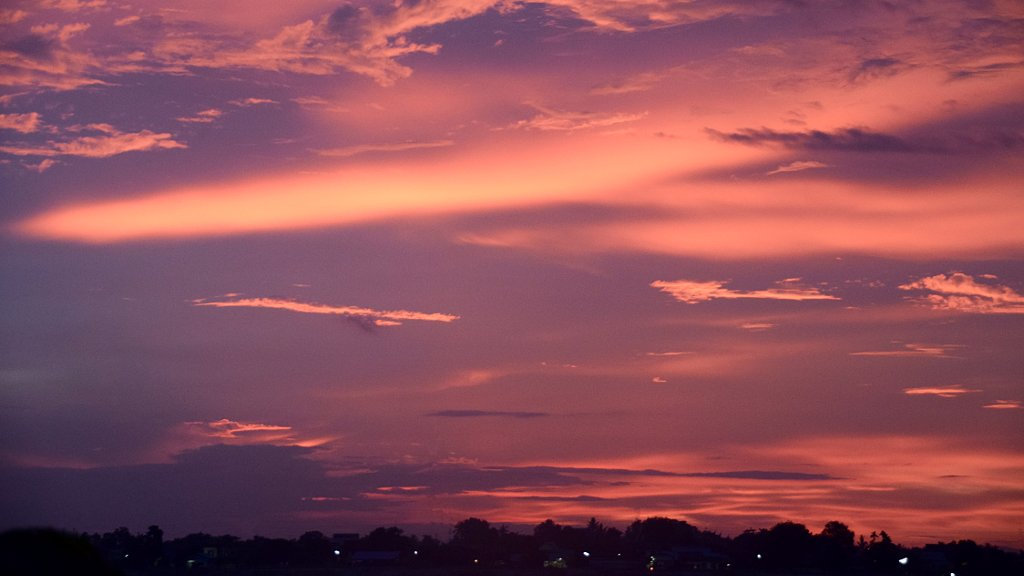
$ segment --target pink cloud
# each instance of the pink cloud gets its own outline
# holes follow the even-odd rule
[[[822,292],[816,288],[806,287],[798,285],[794,278],[776,283],[778,288],[748,291],[724,289],[725,282],[715,281],[704,282],[687,280],[665,281],[654,281],[649,285],[672,296],[679,301],[691,304],[716,299],[760,299],[800,301],[807,300],[839,300],[839,298]]]
[[[180,117],[176,118],[177,121],[185,123],[211,123],[224,114],[220,109],[211,108],[211,109],[202,110],[193,116],[187,117]]]
[[[328,157],[350,157],[366,153],[381,152],[400,152],[410,150],[448,147],[454,145],[454,141],[450,140],[436,140],[438,141],[414,142],[388,143],[382,144],[368,144],[328,149],[321,149],[315,151],[318,155]]]
[[[57,163],[54,159],[46,158],[35,164],[27,163],[23,165],[28,169],[36,172],[41,174],[53,166]]]
[[[459,316],[439,313],[427,313],[404,310],[395,310],[385,311],[362,307],[344,306],[333,306],[289,300],[270,298],[240,298],[235,295],[230,295],[228,300],[216,300],[200,299],[192,301],[194,306],[266,308],[285,310],[299,313],[333,315],[357,318],[364,318],[372,321],[375,326],[396,326],[405,321],[427,321],[449,323],[459,319]]]
[[[853,356],[894,357],[918,357],[941,358],[957,358],[959,357],[948,355],[949,351],[961,348],[957,345],[932,345],[913,343],[906,343],[901,348],[890,350],[867,351],[853,352],[849,354]]]
[[[777,168],[771,171],[767,172],[767,175],[773,175],[782,173],[797,172],[812,169],[828,167],[828,164],[815,161],[795,161],[788,164],[778,166]]]
[[[571,131],[595,128],[600,128],[637,121],[643,118],[647,114],[572,112],[561,111],[533,104],[531,106],[540,112],[529,120],[521,120],[513,124],[510,128],[546,131]]]
[[[188,422],[187,424],[201,430],[206,434],[212,437],[231,439],[238,438],[238,434],[244,434],[256,432],[286,432],[292,430],[291,426],[272,425],[259,423],[247,423],[235,421],[227,419],[216,420],[218,421],[206,422]]]
[[[1024,402],[1017,400],[996,400],[995,402],[983,406],[987,409],[1008,410],[1020,409],[1024,408]]]
[[[62,141],[48,141],[44,146],[22,145],[14,145],[0,146],[0,152],[20,156],[41,156],[45,157],[72,156],[95,158],[104,158],[128,152],[167,149],[187,148],[186,145],[173,139],[170,133],[157,133],[147,130],[136,132],[122,132],[108,124],[90,124],[92,125],[72,127],[68,131],[77,132],[94,132],[100,134],[93,136],[82,136]]]
[[[23,10],[0,10],[0,25],[17,23],[25,18],[28,14]]]
[[[978,389],[972,389],[959,386],[945,386],[941,387],[922,387],[904,388],[904,394],[915,396],[918,395],[928,395],[937,396],[943,398],[953,398],[968,394],[982,392]]]
[[[773,323],[765,322],[750,322],[739,325],[742,329],[750,331],[763,331],[771,329],[777,326]]]
[[[246,107],[264,104],[277,104],[278,102],[271,99],[252,97],[238,99],[229,101],[229,104],[241,107]]]
[[[20,114],[0,114],[0,129],[13,130],[22,133],[32,133],[38,131],[40,124],[40,118],[39,114],[35,112]]]
[[[935,309],[951,310],[972,313],[1024,314],[1024,296],[1007,286],[1003,285],[979,282],[969,275],[957,271],[949,274],[939,274],[898,286],[901,290],[912,291],[931,291],[920,300]],[[979,276],[989,280],[995,278],[989,275]]]

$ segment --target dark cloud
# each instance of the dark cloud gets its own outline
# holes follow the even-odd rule
[[[25,56],[38,59],[49,58],[52,54],[55,44],[53,40],[34,34],[30,34],[18,39],[4,44],[3,48]]]
[[[856,82],[894,75],[899,73],[907,67],[905,63],[898,59],[887,57],[873,58],[864,60],[851,72],[850,77],[851,82]]]
[[[345,4],[333,11],[330,15],[327,22],[328,30],[334,34],[341,40],[347,42],[356,42],[360,40],[364,33],[364,27],[363,14],[359,7],[349,4]]]
[[[453,410],[442,410],[426,414],[433,417],[458,418],[497,417],[503,417],[518,418],[522,419],[544,417],[550,414],[542,412],[520,411],[501,411],[479,410]]]
[[[307,457],[311,450],[297,447],[256,446],[210,446],[180,454],[173,463],[81,469],[57,468],[11,468],[0,471],[0,508],[5,511],[4,527],[41,525],[80,530],[108,530],[117,526],[143,526],[156,523],[177,533],[199,529],[240,533],[255,530],[270,530],[289,517],[303,496],[321,493],[329,488],[323,466]],[[202,515],[204,527],[197,524],[197,515]]]
[[[1024,62],[1001,62],[969,67],[961,67],[950,72],[949,76],[950,80],[960,80],[984,76],[992,76],[1024,66]]]
[[[248,445],[214,445],[181,453],[169,463],[83,469],[3,467],[0,471],[0,508],[6,512],[0,529],[21,526],[46,525],[75,530],[100,531],[122,525],[140,527],[155,523],[176,534],[198,530],[235,533],[239,535],[297,533],[306,528],[301,513],[306,510],[330,511],[341,516],[400,506],[405,499],[429,496],[456,496],[497,491],[506,492],[557,487],[567,488],[606,485],[624,476],[728,478],[746,480],[832,480],[829,475],[774,471],[748,471],[676,473],[653,470],[535,466],[477,466],[462,463],[374,464],[360,457],[339,465],[318,460],[316,450],[292,446]],[[586,494],[539,496],[537,500],[595,501],[602,500]]]
[[[712,129],[707,129],[708,134],[719,140],[757,146],[762,145],[780,145],[787,148],[820,151],[883,152],[937,152],[942,150],[931,145],[921,145],[913,144],[893,135],[857,128],[850,128],[829,132],[815,130],[800,132],[785,132],[764,128],[758,129],[747,128],[732,132],[722,132]]]

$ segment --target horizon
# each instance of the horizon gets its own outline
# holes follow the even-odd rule
[[[0,530],[30,523],[88,531],[155,524],[169,531],[286,534],[305,526],[414,526],[477,517],[530,526],[547,518],[574,525],[592,516],[612,525],[663,515],[727,535],[792,519],[814,530],[836,518],[860,535],[883,529],[907,546],[959,538],[1024,550],[1024,6],[1013,0],[795,3],[784,0],[353,0],[241,1],[13,0],[0,12]]]

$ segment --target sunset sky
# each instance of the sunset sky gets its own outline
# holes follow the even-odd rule
[[[160,525],[171,537],[193,532],[295,537],[307,530],[346,532],[398,524],[415,532],[475,516],[515,526],[597,520],[621,527],[635,519],[662,514],[729,535],[791,519],[817,532],[829,520],[845,521],[858,535],[884,529],[900,544],[964,538],[1024,548],[1024,6],[1017,0],[967,1],[383,0],[258,2],[254,0],[14,0],[0,9],[0,526],[49,525],[85,532]]]

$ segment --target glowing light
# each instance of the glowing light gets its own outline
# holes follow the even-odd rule
[[[904,557],[898,560],[899,564],[903,565],[907,565],[909,561],[908,557]]]

